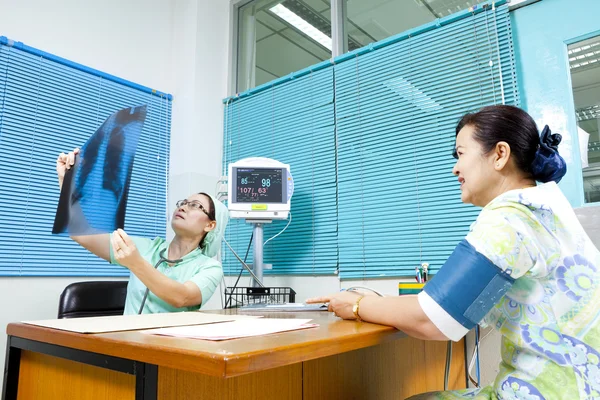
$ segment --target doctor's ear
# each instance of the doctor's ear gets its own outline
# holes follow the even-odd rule
[[[217,224],[216,221],[211,221],[207,223],[204,229],[204,231],[209,232],[215,229]]]

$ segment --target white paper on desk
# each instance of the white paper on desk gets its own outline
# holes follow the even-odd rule
[[[249,316],[213,314],[193,311],[193,312],[162,313],[154,314],[129,315],[79,318],[30,321],[23,321],[23,323],[80,333],[100,333],[157,328],[178,326],[208,324],[219,323],[241,319],[253,319],[257,317]]]
[[[318,324],[309,324],[310,319],[292,319],[270,318],[263,318],[252,320],[239,320],[217,324],[192,326],[186,326],[144,331],[144,333],[197,339],[212,340],[225,340],[230,339],[265,335],[282,332],[310,328],[318,326]]]

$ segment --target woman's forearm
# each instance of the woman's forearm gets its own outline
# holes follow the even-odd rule
[[[416,338],[430,340],[449,340],[431,321],[424,312],[419,303],[417,295],[405,295],[403,296],[391,296],[387,297],[367,296],[362,299],[359,304],[359,315],[362,320],[379,324],[392,326]]]
[[[110,234],[97,234],[95,235],[91,235],[71,236],[72,241],[73,240],[92,253],[101,258],[105,260],[110,262]]]

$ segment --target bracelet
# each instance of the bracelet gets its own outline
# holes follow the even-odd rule
[[[365,297],[361,295],[357,300],[355,304],[354,305],[352,310],[356,320],[360,322],[362,321],[362,320],[359,315],[359,305],[360,301]]]

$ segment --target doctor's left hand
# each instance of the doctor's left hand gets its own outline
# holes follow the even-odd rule
[[[129,269],[140,264],[144,260],[140,254],[133,240],[121,229],[118,229],[113,232],[111,242],[113,249],[114,258],[119,264],[128,268]]]

